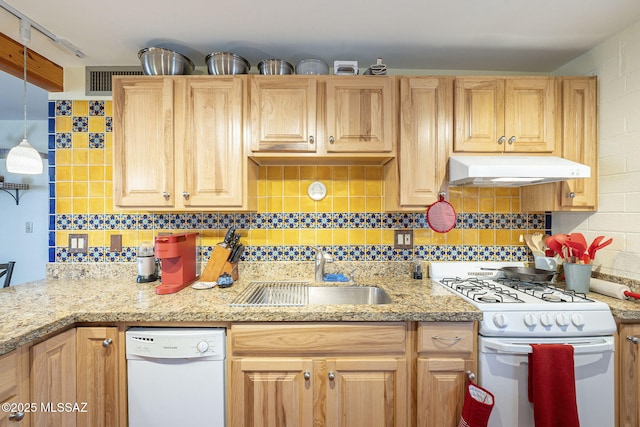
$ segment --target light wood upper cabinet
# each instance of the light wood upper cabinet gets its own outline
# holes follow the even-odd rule
[[[113,165],[113,198],[116,206],[127,207],[139,206],[172,207],[176,204],[174,161],[174,122],[173,113],[174,89],[173,80],[169,78],[117,78],[113,79],[113,150],[114,154]]]
[[[451,150],[453,133],[453,77],[402,77],[400,81],[400,136],[397,157],[384,165],[385,181],[385,210],[421,210],[438,200],[439,192],[447,190],[447,161]]]
[[[142,77],[114,78],[114,201],[117,207],[136,207],[162,209],[207,210],[255,210],[255,182],[257,175],[257,166],[247,158],[245,148],[246,86],[247,76],[214,77],[206,76],[183,77]]]
[[[597,82],[596,77],[562,77],[562,148],[561,157],[590,166],[591,170],[591,177],[546,184],[522,187],[521,192],[521,207],[523,211],[596,211],[598,190],[597,145]]]
[[[119,352],[118,329],[114,327],[79,327],[76,331],[77,366],[76,370],[77,380],[77,398],[79,402],[87,402],[88,411],[76,413],[78,425],[85,427],[117,427],[120,423],[119,387],[120,359],[124,352]]]
[[[466,390],[467,376],[467,371],[477,373],[477,348],[476,339],[477,333],[474,322],[421,322],[418,328],[417,389],[417,427],[439,426],[444,427],[458,427]]]
[[[260,324],[232,324],[230,335],[231,344],[230,363],[231,368],[229,418],[232,427],[280,426],[403,427],[408,425],[410,382],[408,378],[407,341],[404,323],[336,324],[289,324],[265,323]]]
[[[3,409],[0,413],[0,425],[10,427],[29,426],[31,412],[34,412],[32,407],[24,407],[32,402],[29,398],[29,353],[27,347],[21,347],[7,354],[0,356],[0,403]],[[33,402],[37,405],[36,409],[40,410],[39,402]],[[9,407],[5,407],[4,404],[9,404]]]
[[[284,151],[315,152],[317,146],[316,141],[318,137],[316,127],[317,79],[306,76],[288,76],[284,79],[280,76],[253,76],[251,80],[251,129],[252,141],[251,145],[253,151]]]
[[[455,80],[455,129],[454,152],[496,153],[554,153],[557,149],[556,143],[557,135],[556,115],[558,98],[556,79],[552,77],[460,77]]]
[[[31,347],[30,392],[30,401],[35,402],[56,405],[60,403],[71,403],[78,402],[76,388],[76,329],[70,329]],[[76,412],[51,410],[45,411],[40,409],[32,414],[32,426],[54,426],[69,427],[76,426]]]
[[[251,139],[252,158],[260,163],[287,161],[291,162],[348,161],[383,163],[395,156],[397,111],[396,101],[397,81],[393,76],[354,77],[332,76],[251,76]]]
[[[396,111],[394,103],[394,79],[390,77],[350,78],[339,77],[326,79],[326,132],[328,145],[326,145],[327,152],[392,152],[394,145],[393,135]]]

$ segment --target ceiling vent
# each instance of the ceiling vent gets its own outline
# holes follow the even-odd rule
[[[112,95],[112,76],[132,76],[143,75],[142,67],[138,66],[86,66],[86,89],[85,94],[88,96],[108,96]]]

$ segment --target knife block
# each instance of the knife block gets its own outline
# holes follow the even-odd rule
[[[225,262],[224,267],[223,265],[222,273],[229,273],[231,276],[234,282],[238,280],[238,262],[231,263],[229,262]]]
[[[229,256],[231,251],[223,246],[217,245],[216,244],[203,272],[200,277],[200,281],[205,282],[212,282],[217,281],[218,277],[223,273],[226,272],[230,274],[234,280],[237,280],[237,267],[235,270],[236,277],[233,277],[233,265],[228,262]]]

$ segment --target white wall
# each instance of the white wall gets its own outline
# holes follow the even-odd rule
[[[640,279],[640,21],[557,70],[554,74],[569,75],[597,75],[599,87],[598,101],[599,105],[599,148],[598,152],[599,170],[599,208],[596,214],[571,214],[565,213],[553,215],[553,231],[565,233],[574,230],[583,232],[589,241],[599,234],[615,238],[612,245],[598,253],[594,263],[601,272],[634,279]]]
[[[20,175],[8,173],[6,169],[6,160],[0,160],[0,175],[4,176],[6,182],[30,184],[30,189],[21,191],[19,206],[12,197],[0,190],[0,261],[16,261],[13,277],[11,281],[12,285],[34,280],[44,279],[46,272],[46,264],[48,260],[48,207],[49,199],[47,161],[43,159],[44,165],[44,172],[40,175]],[[0,120],[0,148],[11,148],[23,139],[24,127],[24,121]],[[46,153],[48,145],[47,120],[28,121],[28,140],[38,151]],[[33,222],[33,233],[25,233],[25,225],[27,221]]]

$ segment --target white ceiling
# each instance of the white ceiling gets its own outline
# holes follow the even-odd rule
[[[205,67],[204,57],[211,52],[224,50],[236,52],[248,59],[254,71],[258,62],[266,58],[282,58],[294,64],[304,57],[320,58],[332,64],[335,59],[358,60],[362,68],[374,63],[379,56],[390,69],[481,70],[501,72],[550,72],[640,19],[640,0],[437,0],[328,0],[321,2],[290,0],[257,1],[253,0],[216,1],[204,0],[111,0],[102,2],[83,0],[4,0],[37,23],[80,48],[87,56],[82,59],[76,58],[33,29],[29,47],[64,67],[83,67],[89,65],[138,65],[137,51],[146,46],[162,46],[175,49],[191,58],[197,66]],[[18,19],[0,8],[0,31],[20,41]]]

